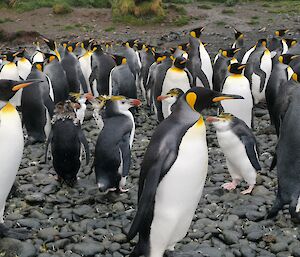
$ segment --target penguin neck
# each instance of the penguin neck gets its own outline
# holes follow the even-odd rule
[[[184,70],[180,68],[174,66],[170,68],[172,69],[171,70],[175,72],[184,72]]]
[[[0,100],[0,109],[1,111],[3,107],[4,108],[8,103],[9,102],[3,101]]]

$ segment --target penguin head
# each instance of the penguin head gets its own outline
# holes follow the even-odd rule
[[[295,81],[300,83],[300,72],[294,72],[292,76],[292,79]]]
[[[146,47],[147,47],[145,43],[139,42],[135,43],[134,45],[137,49],[137,50],[141,51],[139,50],[146,49]]]
[[[59,60],[57,56],[55,54],[49,53],[44,53],[45,57],[45,61],[46,63],[50,63],[55,60]]]
[[[187,51],[189,47],[189,43],[188,42],[186,43],[179,44],[177,48],[180,50]]]
[[[286,54],[282,54],[284,55],[280,55],[278,58],[279,62],[287,65],[293,60],[299,57],[300,57],[300,55]]]
[[[128,63],[127,62],[127,61],[126,57],[119,55],[111,55],[112,57],[115,61],[117,66],[124,64]]]
[[[206,118],[206,121],[213,124],[217,130],[222,130],[230,128],[230,125],[234,117],[232,114],[228,113],[221,113],[220,115],[216,116],[210,116]]]
[[[39,70],[39,71],[43,72],[44,68],[44,63],[42,62],[35,62],[34,64],[33,62],[32,68],[35,69]]]
[[[263,46],[264,47],[268,46],[267,45],[267,40],[265,39],[259,39],[256,44],[257,47]]]
[[[190,36],[195,37],[193,38],[198,38],[200,37],[202,32],[203,32],[204,28],[205,27],[197,27],[199,28],[192,29],[190,32]]]
[[[178,68],[179,69],[184,69],[186,66],[187,59],[181,56],[180,56],[176,58],[175,57],[174,63],[174,67]]]
[[[235,54],[236,53],[242,49],[240,48],[229,48],[227,49],[220,49],[221,55],[225,57],[232,58]]]
[[[297,44],[297,40],[295,39],[285,38],[284,40],[288,46],[288,48],[290,48]]]
[[[289,30],[287,29],[279,29],[281,30],[276,30],[275,32],[275,36],[281,37],[285,35]]]
[[[41,37],[47,45],[48,46],[50,50],[55,51],[57,47],[57,45],[55,41],[51,39],[49,39],[43,36],[41,36]]]
[[[80,45],[81,45],[81,48],[87,50],[91,44],[94,40],[95,39],[90,39],[92,38],[82,41]]]
[[[26,87],[32,84],[42,82],[39,80],[33,80],[17,81],[0,79],[0,101],[8,102],[15,94],[19,89]]]
[[[232,63],[228,66],[228,70],[230,73],[237,74],[241,74],[243,70],[246,66],[245,64],[236,63]]]
[[[244,38],[244,34],[243,33],[239,31],[234,28],[233,27],[234,31],[235,37],[236,40]]]
[[[20,52],[13,52],[9,51],[2,54],[2,57],[3,55],[2,59],[7,61],[9,62],[13,62],[15,58],[19,53]]]
[[[90,46],[91,50],[94,52],[98,53],[102,53],[103,51],[102,46],[100,44],[93,42],[92,42]]]
[[[74,52],[74,51],[76,48],[80,43],[78,42],[71,42],[73,43],[68,43],[66,47],[67,51],[70,52]]]
[[[185,93],[179,88],[173,88],[165,95],[161,95],[157,97],[157,101],[165,101],[169,103],[170,104],[174,104],[177,100],[180,97]]]
[[[71,41],[66,40],[64,41],[63,41],[60,43],[63,48],[66,49],[67,47],[70,42]]]
[[[134,47],[134,45],[138,43],[138,40],[136,39],[129,39],[131,40],[127,40],[127,41],[122,43],[122,46],[124,46],[132,48]]]
[[[212,107],[212,106],[221,101],[225,100],[240,99],[245,99],[241,96],[237,95],[225,94],[205,88],[201,87],[194,87],[190,89],[183,95],[183,97],[192,110],[201,113],[204,109]]]

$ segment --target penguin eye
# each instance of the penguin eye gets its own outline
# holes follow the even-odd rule
[[[121,104],[125,104],[125,103],[124,99],[122,102],[121,100]]]

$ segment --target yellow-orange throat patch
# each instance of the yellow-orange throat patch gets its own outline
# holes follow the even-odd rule
[[[14,112],[16,112],[16,110],[14,106],[10,103],[7,103],[0,111],[1,114],[10,114]]]
[[[192,92],[189,92],[186,96],[186,100],[190,107],[195,111],[194,107],[197,99],[197,97],[196,93]]]

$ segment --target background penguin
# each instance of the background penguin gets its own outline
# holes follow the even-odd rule
[[[47,141],[46,148],[45,161],[47,161],[47,153],[49,144],[51,144],[51,151],[53,159],[53,166],[58,176],[58,180],[65,183],[69,186],[73,187],[77,180],[77,174],[79,170],[81,163],[80,156],[81,158],[81,144],[85,147],[86,161],[87,166],[89,162],[89,148],[88,143],[81,129],[80,123],[76,116],[74,110],[74,106],[68,99],[67,101],[58,103],[55,108],[55,114],[52,120],[52,128],[51,132]]]
[[[278,188],[275,201],[271,209],[268,213],[267,219],[275,217],[282,208],[287,204],[289,205],[289,211],[293,221],[300,223],[300,182],[299,171],[300,169],[299,164],[300,142],[299,137],[300,121],[299,116],[300,107],[299,102],[300,94],[299,85],[300,79],[297,74],[293,76],[295,81],[299,84],[295,87],[291,96],[287,110],[281,121],[280,131],[280,135],[276,149],[277,163],[277,170]]]
[[[61,61],[62,57],[61,59],[61,55],[58,50],[56,41],[55,41],[51,39],[45,38],[47,37],[42,36],[42,38],[45,42],[51,51],[50,50],[50,54],[56,55],[59,61]]]
[[[187,67],[191,74],[193,78],[193,86],[200,86],[212,89],[212,79],[213,71],[211,61],[209,55],[206,50],[203,44],[199,38],[204,28],[200,27],[190,31],[189,42],[189,50],[188,52],[189,60],[187,63]]]
[[[22,121],[25,126],[28,135],[28,139],[25,145],[32,144],[39,142],[45,142],[45,141],[49,135],[51,128],[51,120],[53,113],[54,108],[53,93],[51,82],[43,72],[43,63],[34,63],[30,74],[27,79],[37,79],[41,81],[39,84],[34,87],[29,87],[24,89],[22,95],[21,99],[22,113]]]
[[[73,52],[76,47],[78,43],[69,43],[66,47],[64,56],[61,62],[63,69],[65,70],[70,92],[78,93],[82,91],[86,94],[88,92],[88,88],[78,60],[76,56],[75,56]]]
[[[230,61],[230,59],[241,49],[237,48],[234,48],[230,49],[221,49],[215,59],[215,61],[213,67],[213,89],[220,92],[225,79],[228,72],[228,68]]]
[[[4,225],[4,219],[3,219],[6,200],[13,185],[23,154],[24,142],[21,121],[18,113],[14,106],[8,102],[18,90],[31,84],[35,83],[35,81],[24,81],[20,82],[9,80],[0,80],[0,160],[1,164],[0,181],[0,237],[9,237],[24,238],[24,235],[16,233],[12,230],[9,231]]]
[[[90,76],[89,83],[92,87],[92,92],[94,96],[104,95],[108,95],[109,93],[109,78],[111,70],[116,66],[115,62],[113,58],[110,54],[104,53],[101,47],[101,45],[97,45],[93,44],[92,47],[94,51],[92,57],[92,72]],[[95,79],[96,81],[96,88],[94,88],[94,84],[93,83]]]
[[[266,39],[260,39],[257,43],[254,50],[250,55],[247,61],[247,65],[244,74],[249,80],[252,93],[254,100],[255,105],[260,102],[265,101],[265,92],[266,86],[270,76],[272,69],[272,61],[270,51],[266,47]]]
[[[299,55],[300,53],[300,43],[298,42],[296,41],[298,40],[293,39],[289,42],[291,45],[288,50],[287,54]],[[288,43],[288,39],[286,39],[287,44]]]
[[[243,33],[239,31],[234,28],[235,39],[234,43],[233,43],[231,48],[236,49],[240,49],[240,50],[236,52],[234,57],[239,61],[237,62],[241,62],[244,55],[245,55],[246,51],[244,44],[244,35]]]
[[[117,66],[112,69],[110,73],[109,84],[109,95],[122,95],[131,98],[136,98],[137,96],[137,90],[135,80],[135,78],[131,71],[127,62],[127,60],[124,56],[114,55],[114,58],[116,62]]]
[[[249,188],[241,192],[243,194],[250,194],[256,183],[256,171],[261,170],[257,154],[257,147],[254,135],[249,127],[241,120],[228,113],[224,113],[216,117],[209,117],[205,120],[212,123],[216,129],[217,137],[220,146],[226,158],[226,163],[230,174],[232,178],[232,182],[223,184],[222,187],[228,190],[233,190],[243,179],[249,184]]]
[[[172,88],[176,87],[180,88],[184,93],[192,87],[192,79],[191,75],[187,69],[185,69],[187,60],[183,57],[177,57],[174,61],[172,67],[168,69],[163,81],[161,93],[163,95],[167,94]],[[168,104],[167,103],[163,101],[162,104],[162,111],[163,115],[161,116],[166,116],[169,110]]]
[[[287,55],[282,55],[278,57],[276,55],[273,59],[273,67],[271,75],[266,88],[266,100],[268,109],[270,116],[271,124],[274,124],[278,136],[279,134],[279,122],[278,107],[282,101],[282,97],[279,93],[280,87],[284,84],[292,77],[293,71],[288,65],[295,56],[286,54]]]
[[[104,193],[116,190],[122,192],[126,191],[123,187],[125,186],[127,175],[128,177],[131,161],[131,151],[135,130],[135,125],[133,116],[129,109],[130,108],[142,104],[138,99],[127,99],[121,96],[113,96],[107,99],[99,97],[106,102],[105,116],[104,121],[104,126],[98,137],[95,149],[95,157],[93,166],[95,170],[97,184],[100,191]]]
[[[36,47],[36,49],[32,55],[31,58],[31,63],[39,62],[43,62],[44,61],[44,57],[42,51],[41,53],[40,44],[37,40],[37,42],[33,42],[33,43]]]
[[[253,119],[252,116],[253,101],[251,93],[249,81],[245,76],[241,74],[245,66],[238,63],[233,63],[228,66],[228,70],[231,74],[225,79],[224,84],[222,89],[222,93],[227,94],[234,94],[238,95],[243,96],[244,99],[238,100],[233,100],[221,102],[224,112],[232,114],[245,122],[249,128],[251,128]]]
[[[57,103],[68,99],[69,91],[69,87],[66,75],[61,63],[56,55],[46,53],[45,56],[46,63],[44,68],[44,72],[49,78],[52,84],[54,95],[54,103]]]
[[[159,124],[154,133],[147,148],[141,167],[138,195],[138,207],[137,212],[127,236],[130,241],[139,232],[139,240],[130,256],[162,257],[166,249],[173,250],[176,243],[185,237],[193,217],[202,193],[206,177],[208,164],[208,156],[206,138],[206,131],[204,122],[200,112],[204,109],[209,107],[214,103],[224,99],[241,98],[238,96],[225,96],[218,92],[212,91],[208,89],[199,87],[194,87],[188,91],[179,99],[170,116]],[[190,171],[188,177],[186,171]]]
[[[283,29],[275,31],[275,36],[272,37],[268,42],[267,47],[271,52],[273,51],[280,55],[285,54],[288,50],[288,46],[286,42],[283,38],[283,36],[289,31],[286,29]]]
[[[170,114],[171,114],[173,106],[177,101],[184,93],[180,88],[173,88],[165,95],[158,96],[157,99],[159,101],[164,101],[167,106],[168,107],[163,110],[167,110],[167,112],[163,112],[163,116],[165,120]]]
[[[20,79],[25,80],[26,80],[31,71],[32,65],[30,61],[26,57],[26,50],[25,48],[21,50],[19,50],[17,55],[18,59],[16,63]]]

